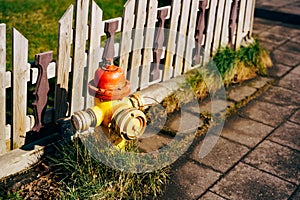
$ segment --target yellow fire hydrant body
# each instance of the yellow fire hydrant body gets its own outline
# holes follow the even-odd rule
[[[86,109],[86,111],[79,111],[75,113],[72,116],[71,120],[74,127],[77,131],[83,131],[93,127],[104,126],[112,129],[124,139],[129,140],[135,139],[142,135],[145,129],[147,123],[145,114],[141,110],[144,101],[136,94],[127,97],[130,91],[129,86],[129,81],[126,80],[123,71],[119,67],[112,65],[108,65],[105,67],[100,68],[96,71],[94,80],[89,85],[89,90],[91,94],[95,96],[94,107]]]

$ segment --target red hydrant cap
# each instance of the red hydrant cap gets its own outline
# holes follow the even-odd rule
[[[92,91],[92,95],[93,94],[98,98],[102,100],[114,100],[121,99],[124,97],[129,95],[130,91],[130,85],[128,80],[126,80],[124,72],[120,67],[113,65],[106,65],[106,66],[98,68],[95,73],[94,81],[94,85],[89,85],[90,92],[91,90],[95,90],[97,91]]]

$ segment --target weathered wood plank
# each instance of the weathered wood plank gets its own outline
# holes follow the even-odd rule
[[[244,22],[245,13],[246,5],[246,0],[240,0],[240,5],[238,17],[237,33],[236,36],[236,43],[235,47],[238,48],[240,47],[242,40],[244,36],[243,32]]]
[[[88,68],[87,77],[85,85],[86,90],[85,91],[86,100],[85,109],[94,105],[94,97],[90,95],[89,94],[87,87],[88,82],[94,79],[94,75],[96,70],[99,66],[100,54],[100,48],[101,40],[100,42],[101,34],[104,33],[103,23],[102,20],[103,12],[99,6],[93,1],[92,0],[91,11],[90,29],[89,34],[90,34],[89,38],[90,42],[89,41],[88,58]]]
[[[173,62],[174,56],[176,49],[176,41],[178,24],[181,7],[181,0],[174,0],[172,1],[171,20],[170,25],[169,36],[167,45],[167,49],[165,65],[163,75],[163,81],[168,80],[170,79],[173,66]]]
[[[58,119],[67,116],[68,109],[68,93],[69,89],[68,88],[69,72],[71,68],[71,61],[70,56],[72,40],[72,31],[73,9],[73,5],[71,5],[59,21],[58,45],[57,59],[56,64],[56,77],[55,100],[55,106],[54,104],[55,112],[55,118]]]
[[[86,37],[88,29],[87,28],[88,20],[88,16],[89,0],[77,0],[76,11],[75,30],[74,47],[74,51],[72,67],[73,78],[71,104],[70,114],[80,110],[83,110],[85,102],[83,91],[84,84],[84,69],[86,66],[85,52],[86,50]]]
[[[131,65],[130,74],[130,86],[131,92],[135,92],[139,87],[139,67],[140,69],[142,59],[141,50],[143,48],[144,42],[144,35],[143,37],[144,31],[144,26],[146,22],[147,10],[147,0],[143,0],[145,1],[138,1],[136,17],[136,23],[134,32],[133,47],[133,51],[131,60],[130,65]]]
[[[218,1],[217,11],[216,20],[214,31],[213,45],[212,50],[214,52],[219,48],[220,44],[221,35],[222,31],[222,26],[224,22],[223,23],[224,15],[224,9],[226,2],[227,1]]]
[[[192,59],[193,54],[193,50],[195,47],[195,38],[194,38],[197,22],[197,13],[199,5],[199,1],[192,1],[191,3],[191,7],[189,21],[189,27],[187,39],[186,52],[185,57],[184,72],[186,72],[190,70],[192,66],[193,60]]]
[[[220,41],[221,39],[220,43],[221,41],[221,46],[224,46],[228,44],[229,40],[229,33],[228,26],[229,28],[229,23],[231,8],[231,2],[232,2],[231,0],[227,0],[224,9],[223,23],[222,28],[222,35]]]
[[[253,1],[252,0],[248,0],[246,1],[245,16],[244,21],[243,32],[249,34],[250,30],[251,17],[252,11],[252,5]]]
[[[6,152],[6,133],[5,129],[6,123],[6,90],[5,85],[6,77],[6,25],[4,24],[0,24],[0,131],[1,129],[0,136],[0,154],[2,154]]]
[[[27,99],[27,82],[29,75],[30,70],[27,62],[28,56],[28,40],[15,29],[13,28],[12,32],[13,36],[12,35],[13,41],[13,60],[12,58],[13,74],[13,124],[12,128],[13,140],[13,148],[17,148],[23,145],[25,141],[26,129],[26,119],[27,103],[25,99]]]
[[[177,44],[176,53],[175,63],[174,70],[174,77],[176,77],[182,74],[183,68],[183,62],[184,54],[186,46],[186,36],[188,25],[189,16],[190,12],[189,13],[190,8],[191,0],[183,0],[183,3],[181,11],[180,22]]]
[[[255,4],[256,0],[251,0],[252,2],[251,14],[250,19],[250,25],[249,29],[250,27],[249,37],[252,37],[253,29],[254,20],[254,16]]]
[[[151,63],[153,60],[153,56],[152,51],[154,38],[155,32],[155,26],[157,15],[157,8],[158,4],[157,0],[149,0],[147,21],[147,27],[145,31],[145,40],[143,58],[142,68],[140,82],[140,88],[142,89],[148,86],[149,84],[149,78]]]
[[[129,53],[131,52],[132,44],[132,40],[131,36],[133,27],[134,25],[135,13],[135,0],[128,0],[124,6],[123,15],[122,35],[121,41],[120,54],[119,68],[120,67],[124,70],[125,76],[127,73],[129,58]]]
[[[213,37],[213,34],[216,17],[216,12],[217,0],[211,0],[210,3],[209,11],[208,22],[205,38],[204,58],[203,62],[206,63],[209,61],[211,54],[211,49]]]

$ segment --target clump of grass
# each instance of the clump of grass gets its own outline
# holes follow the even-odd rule
[[[219,71],[223,78],[224,84],[228,85],[241,82],[255,77],[258,75],[267,75],[267,68],[272,66],[272,62],[269,55],[268,51],[260,45],[260,44],[257,40],[253,40],[251,43],[236,50],[232,49],[228,46],[218,49],[213,58],[213,62],[214,61]]]
[[[223,85],[227,86],[245,81],[246,80],[254,78],[258,75],[267,75],[267,69],[272,66],[272,62],[270,58],[269,53],[265,48],[263,48],[257,40],[253,40],[252,42],[236,50],[231,48],[228,46],[218,49],[213,57],[213,59],[208,62],[205,67],[201,67],[197,69],[192,70],[185,74],[187,80],[182,84],[180,89],[164,99],[162,103],[168,113],[179,110],[181,103],[188,103],[195,99],[201,100],[207,97],[209,93],[216,91]]]
[[[59,156],[49,158],[58,166],[58,173],[61,178],[62,185],[60,198],[63,199],[141,199],[150,196],[155,197],[163,191],[163,187],[166,183],[167,179],[167,168],[157,170],[147,173],[134,173],[113,169],[94,158],[79,141],[75,140],[74,143],[58,148]],[[112,158],[115,152],[108,152],[106,160]],[[132,146],[127,144],[127,150],[132,150]]]

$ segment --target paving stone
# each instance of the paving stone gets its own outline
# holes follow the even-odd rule
[[[264,199],[287,199],[295,189],[294,185],[290,183],[269,174],[265,173],[246,164],[239,163],[235,168],[215,185],[211,190],[216,193],[226,198],[231,199],[255,200]]]
[[[299,176],[300,178],[300,153],[296,151],[267,140],[262,143],[252,152],[245,158],[245,162],[255,167],[265,171],[269,172],[274,175],[278,176],[288,181],[298,184],[300,183]]]
[[[150,152],[155,151],[163,147],[171,142],[173,138],[169,136],[165,135],[159,134],[159,130],[154,129],[150,130],[147,128],[141,139],[139,139],[139,144],[138,142],[139,149],[143,150],[145,152]]]
[[[279,35],[283,36],[287,38],[291,38],[296,36],[300,33],[300,29],[298,28],[292,27],[294,26],[290,27],[289,27],[286,25],[282,26],[284,25],[277,25],[273,26],[270,30],[269,28],[269,32],[272,32],[278,35]],[[269,2],[271,2],[270,0]]]
[[[227,199],[223,198],[220,196],[210,191],[209,191],[198,200],[225,200]]]
[[[286,122],[272,133],[272,135],[268,138],[271,140],[287,146],[300,151],[300,125],[290,122]]]
[[[300,63],[300,55],[296,53],[288,52],[279,50],[275,50],[271,53],[271,57],[274,62],[273,62],[275,65],[279,63],[294,67]]]
[[[285,74],[290,70],[292,69],[290,68],[292,67],[281,64],[277,64],[273,65],[270,69],[269,67],[268,74],[272,77],[281,77]]]
[[[300,110],[299,110],[297,111],[296,111],[290,119],[291,121],[296,123],[300,124]]]
[[[191,158],[199,162],[211,167],[216,170],[218,171],[225,172],[234,164],[240,160],[242,156],[246,154],[249,150],[247,147],[238,144],[222,138],[217,138],[217,136],[210,135],[205,137],[214,137],[217,141],[217,142],[210,152],[203,158],[199,158],[199,152],[205,140],[196,146],[192,153]]]
[[[288,199],[292,200],[299,200],[300,198],[300,188],[298,188],[296,192]]]
[[[273,45],[280,45],[284,43],[288,40],[288,38],[279,34],[277,34],[273,32],[263,31],[265,32],[261,32],[258,36],[259,40],[267,42]]]
[[[280,46],[278,49],[284,51],[293,51],[295,53],[299,53],[300,51],[300,43],[294,42],[295,41],[290,41],[286,43],[285,44]]]
[[[216,114],[219,113],[223,112],[228,108],[234,106],[234,103],[229,101],[221,100],[220,99],[214,100],[213,101],[208,98],[209,99],[203,100],[205,101],[198,103],[200,104],[193,104],[189,106],[190,110],[195,113],[207,112]]]
[[[297,105],[297,103],[300,107],[300,93],[290,90],[280,87],[271,87],[268,91],[261,96],[260,100],[264,101],[268,101],[268,102],[277,104],[282,105]]]
[[[270,30],[272,28],[277,24],[279,23],[277,22],[275,22],[273,21],[260,18],[254,18],[254,22],[253,29],[261,32],[264,31]]]
[[[275,8],[284,6],[288,4],[289,2],[277,0],[267,1],[261,0],[257,0],[256,2],[256,6],[262,8],[267,8],[271,9],[271,8],[275,9]]]
[[[252,87],[246,86],[239,86],[237,87],[232,87],[227,93],[227,98],[236,102],[239,102],[254,94],[257,90],[257,89]]]
[[[200,166],[192,162],[188,162],[180,168],[175,171],[174,175],[171,179],[171,185],[167,186],[167,190],[161,199],[196,199],[202,194],[219,178],[220,174],[212,170],[202,166]]]
[[[300,75],[293,73],[289,73],[280,80],[278,85],[283,87],[286,88],[299,92],[300,92]]]
[[[294,2],[296,3],[294,3],[291,5],[285,6],[281,8],[277,9],[281,12],[283,12],[291,14],[298,15],[299,17],[300,9],[300,3]]]
[[[287,119],[296,108],[295,106],[285,106],[277,105],[266,102],[259,101],[255,100],[255,101],[250,102],[245,108],[239,111],[239,112],[242,116],[250,118],[257,121],[262,122],[273,127],[277,127],[280,123]]]
[[[263,87],[269,83],[273,81],[273,79],[265,77],[261,77],[261,76],[257,78],[253,80],[252,80],[247,84],[248,86],[253,87],[259,89]]]
[[[222,136],[234,141],[245,145],[249,147],[253,147],[257,144],[265,137],[274,129],[270,126],[254,121],[250,119],[247,119],[236,116],[231,118],[226,122],[221,134]]]
[[[292,38],[291,37],[291,41],[297,42],[300,43],[300,34],[297,34],[299,35]]]
[[[259,41],[263,48],[267,49],[270,53],[271,52],[279,47],[277,46],[280,46],[280,44],[276,44],[269,41],[269,42],[262,39],[259,39]],[[257,36],[258,38],[262,38],[258,35]]]
[[[300,65],[298,66],[291,71],[291,73],[295,74],[300,75]],[[299,50],[299,52],[300,52],[300,51]]]
[[[202,119],[200,119],[199,113],[195,114],[195,113],[196,112],[188,110],[192,108],[188,107],[187,107],[185,111],[181,113],[180,112],[173,115],[166,123],[166,127],[176,132],[178,131],[183,132],[188,132],[193,131],[198,129],[196,128],[203,126],[203,124],[204,124]]]

